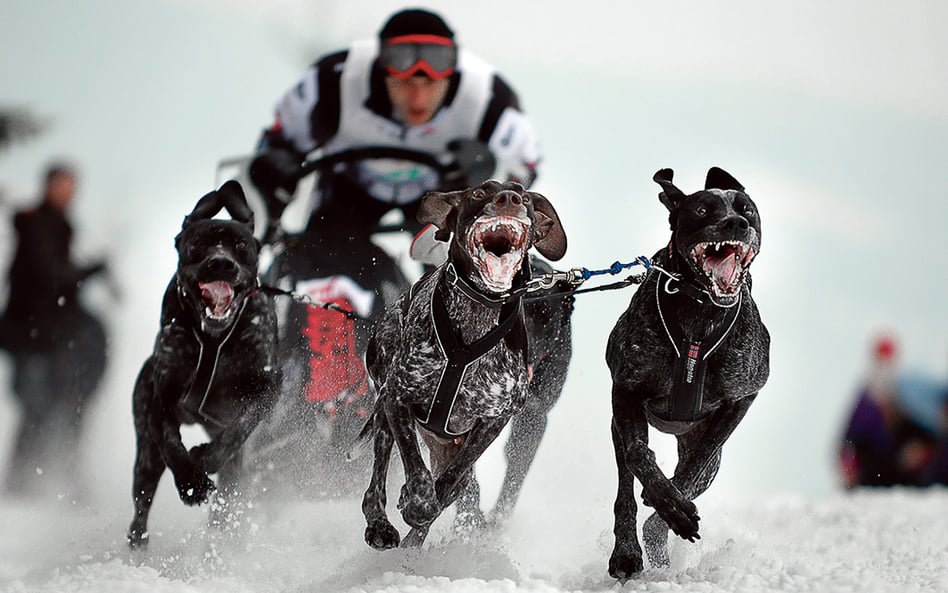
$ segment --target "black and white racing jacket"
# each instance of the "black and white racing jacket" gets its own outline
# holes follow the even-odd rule
[[[384,72],[376,66],[378,39],[355,42],[348,50],[325,56],[308,69],[302,79],[281,98],[276,107],[276,124],[264,133],[262,144],[290,148],[303,155],[320,148],[327,154],[363,146],[391,146],[427,152],[436,156],[448,153],[446,144],[455,139],[476,139],[487,144],[499,162],[494,178],[516,179],[528,187],[535,179],[535,169],[540,157],[538,142],[531,122],[520,108],[518,97],[488,63],[461,49],[457,70],[452,76],[444,105],[429,122],[418,126],[408,126],[392,119],[392,106],[384,86]],[[420,199],[426,191],[438,188],[437,173],[426,166],[402,160],[378,159],[345,166],[344,172],[377,201],[401,205]]]

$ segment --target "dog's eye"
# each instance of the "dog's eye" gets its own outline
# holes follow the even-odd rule
[[[694,211],[696,215],[701,217],[705,216],[707,212],[707,208],[703,206],[697,206]]]
[[[486,194],[483,190],[479,189],[475,189],[472,194],[472,198],[475,200],[483,200],[486,198]]]
[[[522,203],[526,205],[527,204],[531,203],[532,200],[528,194],[524,194],[522,197]]]
[[[246,250],[247,246],[246,242],[241,241],[236,244],[236,248],[237,250],[242,252],[242,251]]]
[[[756,214],[754,210],[750,205],[746,205],[742,210],[743,215],[746,217],[752,217]]]

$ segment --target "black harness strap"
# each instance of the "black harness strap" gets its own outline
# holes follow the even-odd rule
[[[446,360],[434,397],[425,417],[416,414],[417,422],[440,438],[453,439],[466,433],[453,433],[447,427],[458,395],[461,383],[468,368],[492,349],[509,333],[522,314],[522,299],[518,297],[509,300],[501,306],[499,323],[480,338],[468,345],[464,344],[452,328],[444,300],[438,296],[437,285],[432,293],[431,314],[439,347]]]
[[[678,290],[672,291],[669,282],[659,281],[656,285],[656,299],[660,318],[677,356],[673,372],[674,382],[668,409],[669,420],[689,422],[697,420],[703,401],[703,389],[707,358],[718,348],[735,324],[741,307],[742,294],[735,305],[729,307],[723,323],[713,328],[709,335],[696,339],[684,335],[676,307],[669,301],[678,293],[694,298],[689,292]],[[686,283],[678,283],[685,287]]]
[[[215,376],[221,349],[233,334],[250,297],[244,299],[233,323],[228,331],[221,336],[210,336],[193,328],[192,332],[200,347],[198,361],[194,379],[188,391],[178,403],[185,409],[197,414],[207,421],[219,426],[224,426],[225,422],[215,417],[205,410],[208,395]]]

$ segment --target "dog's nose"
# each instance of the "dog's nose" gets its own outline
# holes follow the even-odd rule
[[[237,265],[233,260],[227,257],[219,256],[215,256],[206,261],[205,268],[208,273],[221,275],[232,274],[237,271]]]
[[[731,216],[724,220],[724,224],[725,230],[734,231],[746,231],[749,225],[748,221],[744,217],[738,216]]]
[[[508,191],[501,191],[494,196],[494,202],[496,206],[514,205],[518,206],[523,204],[522,196],[516,192]]]

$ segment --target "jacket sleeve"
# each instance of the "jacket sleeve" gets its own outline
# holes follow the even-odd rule
[[[485,114],[478,138],[486,144],[497,159],[497,170],[494,177],[518,181],[528,189],[537,178],[537,168],[541,158],[538,139],[531,121],[521,108],[516,94],[499,75],[495,75],[492,86],[492,96]]]
[[[80,282],[103,269],[104,265],[98,264],[87,267],[76,266],[70,259],[68,240],[54,235],[56,230],[39,218],[27,215],[18,215],[14,224],[20,236],[19,241],[22,247],[18,254],[19,260],[20,272],[24,274],[28,273],[35,295],[65,296],[69,297],[75,293]]]
[[[303,155],[321,146],[334,136],[338,129],[340,104],[340,82],[342,67],[349,52],[343,51],[323,57],[308,69],[300,80],[282,96],[275,106],[275,123],[263,132],[257,150],[272,148],[288,150]]]

